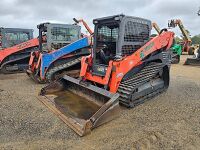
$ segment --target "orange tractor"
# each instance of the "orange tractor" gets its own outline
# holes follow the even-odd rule
[[[152,29],[151,21],[141,18],[122,15],[117,15],[92,20],[95,26],[92,51],[91,55],[83,57],[81,61],[81,70],[79,80],[66,75],[61,79],[48,85],[41,89],[39,100],[52,111],[77,133],[81,136],[86,134],[96,127],[115,118],[119,113],[119,103],[124,106],[129,107],[134,107],[143,102],[167,90],[170,80],[170,67],[171,57],[170,48],[173,42],[174,33],[169,31],[163,30],[157,37],[150,38],[151,29]]]
[[[3,73],[12,73],[21,72],[27,69],[28,65],[28,61],[30,56],[30,53],[35,50],[35,49],[39,44],[38,40],[37,38],[33,39],[33,30],[31,29],[10,28],[9,28],[0,28],[0,72]]]

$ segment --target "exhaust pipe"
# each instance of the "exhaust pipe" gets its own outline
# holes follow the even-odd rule
[[[72,78],[72,77],[66,75],[58,81],[56,81],[41,89],[40,93],[39,100],[53,112],[61,119],[78,134],[81,136],[83,136],[90,132],[93,129],[109,121],[110,121],[118,116],[120,111],[118,98],[120,97],[118,93],[113,94],[108,91],[92,85],[81,81],[82,80]]]

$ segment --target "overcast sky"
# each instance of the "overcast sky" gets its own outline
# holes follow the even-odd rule
[[[113,15],[122,13],[126,15],[137,16],[145,18],[157,23],[161,28],[167,27],[168,20],[171,19],[178,19],[178,18],[182,20],[186,28],[190,31],[191,35],[200,34],[200,16],[197,15],[197,12],[200,6],[200,0],[71,0],[73,1],[67,0],[1,0],[0,5],[0,26],[5,27],[14,27],[29,28],[33,28],[36,36],[37,32],[36,25],[43,22],[68,23],[73,23],[72,17],[81,18],[86,20],[93,29],[92,20],[96,18]],[[177,34],[181,34],[179,29],[174,30]]]

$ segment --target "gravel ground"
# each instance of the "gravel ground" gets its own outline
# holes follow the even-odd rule
[[[76,134],[36,99],[38,91],[45,85],[39,85],[30,80],[25,74],[0,75],[0,149],[68,149],[150,149],[200,149],[200,67],[191,67],[182,65],[187,56],[183,55],[180,64],[172,66],[171,73],[171,83],[167,92],[133,109],[123,109],[119,118],[96,129],[90,134],[81,138]]]

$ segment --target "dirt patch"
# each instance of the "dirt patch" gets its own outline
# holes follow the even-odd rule
[[[83,149],[198,149],[200,146],[200,80],[200,67],[191,67],[182,65],[187,56],[185,55],[181,57],[181,64],[173,65],[171,69],[171,81],[170,86],[167,92],[158,96],[151,100],[133,109],[123,109],[119,118],[96,129],[90,134],[82,138],[81,138],[76,134],[59,119],[37,100],[36,95],[37,97],[38,92],[44,85],[36,84],[30,80],[26,74],[6,75],[0,75],[0,89],[5,90],[0,92],[0,149]]]

